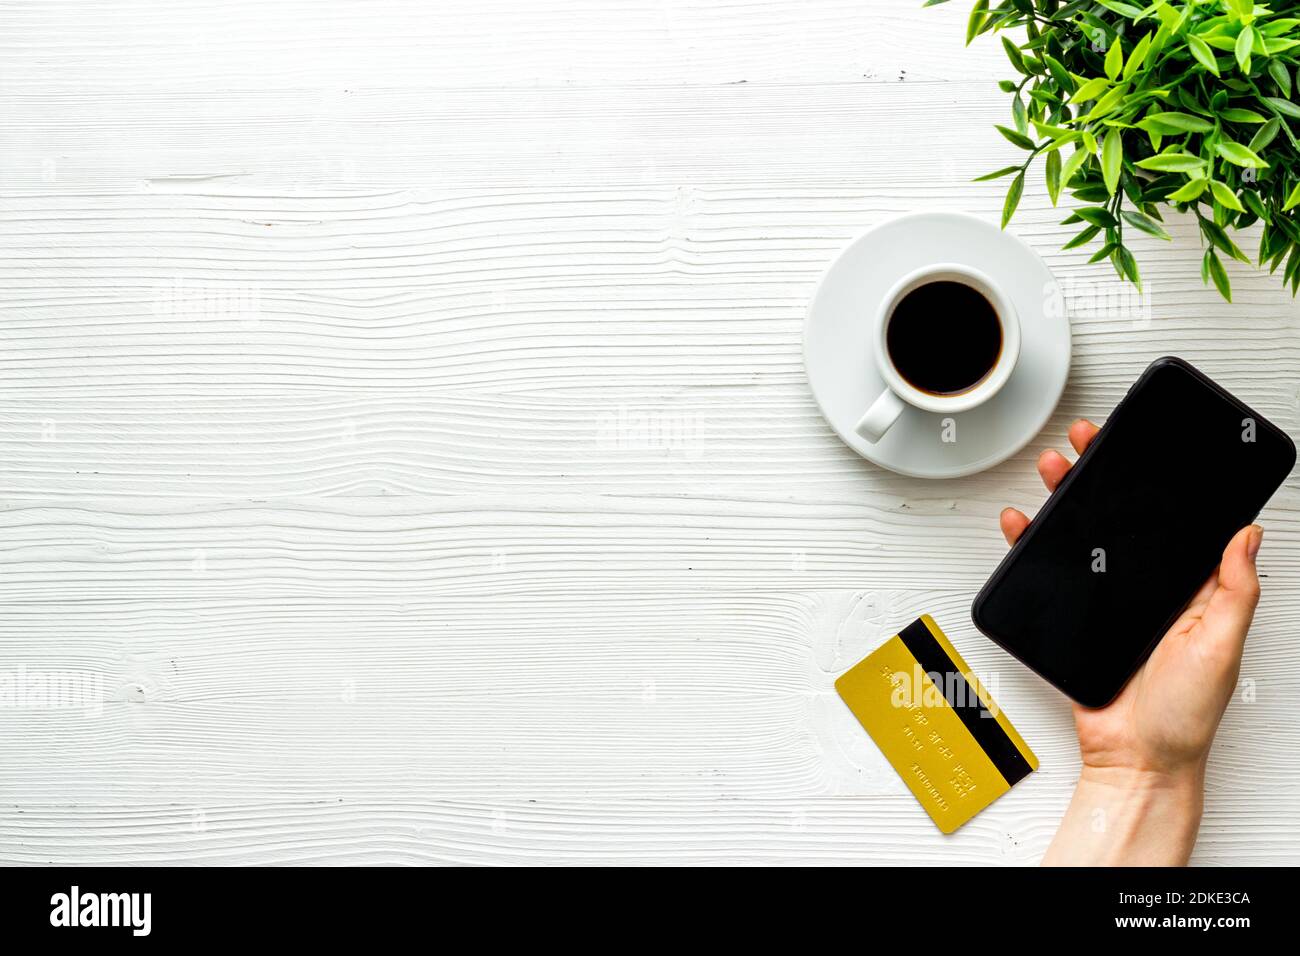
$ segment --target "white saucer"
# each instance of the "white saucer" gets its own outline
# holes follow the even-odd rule
[[[821,412],[836,433],[849,447],[871,462],[904,475],[927,478],[950,478],[972,474],[996,465],[1023,448],[1046,424],[1064,389],[1070,365],[1070,325],[1056,281],[1039,256],[1011,234],[968,214],[920,213],[889,220],[851,242],[831,264],[814,293],[805,326],[804,359],[810,385]],[[854,431],[859,420],[885,386],[872,354],[871,319],[885,294],[900,277],[921,266],[942,262],[964,263],[983,271],[1009,294],[1019,317],[1022,334],[1020,358],[1009,381],[994,397],[976,409],[948,416],[922,411],[909,405],[879,443],[871,444]],[[955,419],[955,441],[944,441],[943,418]]]

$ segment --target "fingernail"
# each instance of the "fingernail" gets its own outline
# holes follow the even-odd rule
[[[1250,534],[1248,540],[1247,549],[1248,557],[1253,561],[1256,557],[1260,549],[1264,532],[1263,528],[1257,525],[1252,525]]]

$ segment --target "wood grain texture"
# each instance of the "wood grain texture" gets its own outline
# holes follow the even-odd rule
[[[974,633],[966,608],[1001,552],[997,510],[1041,501],[1032,459],[1079,414],[1102,418],[1152,357],[1180,353],[1300,435],[1300,311],[1270,278],[1233,265],[1234,306],[1201,287],[1195,230],[1174,218],[1172,243],[1138,242],[1148,297],[1134,301],[1102,266],[1058,249],[1065,233],[1040,184],[1031,182],[1014,228],[1063,279],[1076,340],[1070,386],[1041,440],[983,476],[932,483],[882,473],[845,449],[820,418],[803,379],[800,335],[808,297],[831,256],[861,230],[906,210],[962,208],[994,220],[1003,185],[967,182],[1013,152],[990,128],[1006,114],[997,45],[962,46],[963,4],[923,10],[912,0],[578,2],[574,0],[0,2],[0,670],[97,675],[104,691],[93,707],[6,709],[0,756],[0,863],[1032,863],[1048,844],[1078,765],[1063,699]],[[1039,754],[1044,768],[950,839],[939,835],[833,693],[833,678],[923,610],[936,615]],[[1265,596],[1212,762],[1198,863],[1300,863],[1300,773],[1280,757],[1300,745],[1295,635],[1300,627],[1300,484],[1290,481],[1263,515]]]

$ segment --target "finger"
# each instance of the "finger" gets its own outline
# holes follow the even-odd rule
[[[1263,529],[1256,525],[1250,525],[1237,533],[1225,548],[1218,574],[1218,586],[1208,601],[1201,619],[1201,631],[1216,648],[1239,657],[1259,598],[1259,583],[1255,565],[1255,557],[1262,541]]]
[[[1086,419],[1079,419],[1072,424],[1068,432],[1070,442],[1076,453],[1082,454],[1099,431],[1099,427]]]
[[[1004,508],[1000,515],[1000,526],[1008,545],[1013,545],[1023,533],[1029,524],[1029,519],[1025,514],[1014,508]]]
[[[1050,449],[1043,452],[1040,456],[1037,463],[1037,469],[1043,482],[1049,491],[1054,491],[1071,468],[1071,463],[1055,450]]]
[[[1219,584],[1219,572],[1217,567],[1207,579],[1189,603],[1183,614],[1197,620],[1202,616]]]

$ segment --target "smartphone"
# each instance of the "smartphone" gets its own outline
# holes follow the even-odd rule
[[[1296,446],[1286,434],[1180,358],[1166,356],[1149,365],[976,597],[971,612],[976,628],[1073,699],[1089,707],[1104,706],[1116,697],[1219,563],[1225,544],[1252,521],[1295,466]]]

